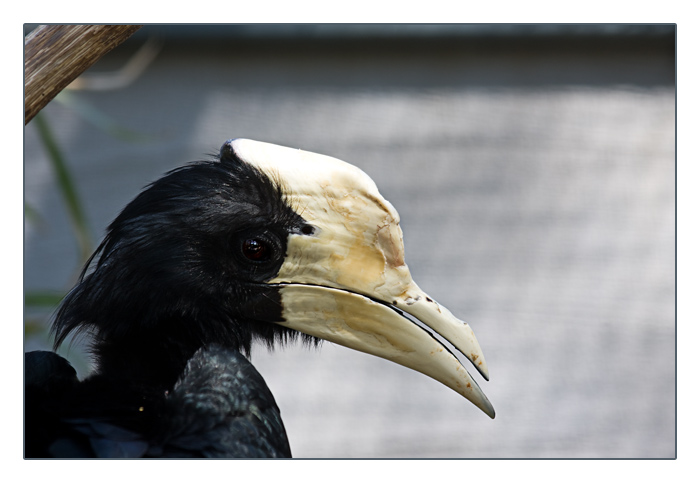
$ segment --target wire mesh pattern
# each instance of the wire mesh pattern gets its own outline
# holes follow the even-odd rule
[[[498,70],[483,60],[443,59],[435,77],[425,73],[436,61],[358,59],[297,62],[283,58],[230,57],[225,52],[177,54],[166,51],[129,90],[81,96],[129,128],[154,135],[150,141],[126,144],[87,126],[76,111],[54,102],[45,110],[75,171],[95,238],[141,187],[167,169],[216,151],[230,137],[249,137],[335,156],[365,169],[401,214],[407,260],[416,283],[474,328],[489,364],[491,381],[480,384],[496,408],[497,418],[491,421],[457,395],[426,377],[393,364],[326,343],[319,350],[293,346],[271,354],[259,347],[252,358],[278,400],[295,457],[445,457],[449,458],[578,457],[669,458],[675,455],[675,91],[672,85],[568,84],[547,85],[547,67],[542,69],[543,85],[497,84],[505,77],[517,77],[524,67],[505,58]],[[65,287],[75,270],[74,250],[42,149],[31,125],[26,129],[25,199],[43,214],[43,226],[26,225],[25,288]],[[471,70],[495,84],[468,82]],[[402,81],[419,71],[417,81]]]

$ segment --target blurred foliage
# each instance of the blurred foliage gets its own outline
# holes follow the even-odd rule
[[[79,264],[82,265],[92,253],[93,243],[84,209],[76,188],[74,177],[67,164],[64,156],[44,114],[40,112],[35,117],[32,122],[38,132],[40,141],[46,152],[54,174],[54,179],[71,221],[72,230],[79,254]],[[59,289],[25,290],[25,310],[24,333],[25,339],[32,338],[43,338],[48,343],[48,332],[47,319],[49,315],[59,304],[65,294],[64,290]],[[24,209],[26,222],[40,225],[44,222],[40,212],[25,202]]]
[[[71,223],[72,231],[79,257],[75,273],[79,272],[94,250],[94,245],[83,202],[81,201],[74,175],[45,114],[40,111],[30,124],[34,125],[53,171],[55,184],[63,201]],[[48,319],[68,291],[66,287],[58,289],[25,290],[25,338],[42,338],[48,341]],[[153,136],[136,132],[122,126],[76,94],[64,91],[54,99],[72,109],[88,123],[98,129],[126,142],[142,142],[152,140]],[[41,227],[45,222],[39,210],[25,202],[24,207],[25,222]],[[68,281],[72,286],[73,280]]]
[[[54,172],[56,184],[67,210],[79,250],[81,262],[87,260],[92,251],[92,241],[84,209],[77,192],[73,176],[70,171],[51,129],[43,113],[39,112],[34,119],[40,139],[46,151]]]
[[[146,142],[152,140],[153,136],[126,128],[87,101],[79,92],[87,90],[96,91],[116,90],[126,88],[142,75],[161,50],[163,43],[157,36],[151,36],[127,61],[120,70],[103,73],[84,73],[70,85],[55,97],[54,101],[68,107],[90,125],[120,140],[128,142]],[[55,184],[63,201],[70,221],[78,255],[78,262],[74,274],[78,274],[94,250],[94,245],[84,206],[80,198],[76,181],[45,112],[39,112],[30,123],[36,129],[53,171]],[[67,280],[66,287],[25,290],[24,299],[25,305],[24,332],[25,340],[32,339],[50,344],[50,338],[48,321],[75,280]],[[41,229],[46,223],[39,210],[25,202],[24,207],[25,222]],[[87,358],[81,354],[72,356],[74,366],[80,374],[88,370]],[[67,356],[71,343],[64,344],[58,351]]]
[[[86,121],[100,130],[118,139],[128,142],[144,142],[152,140],[153,136],[129,129],[124,127],[75,93],[64,89],[54,100],[61,104],[71,108]]]

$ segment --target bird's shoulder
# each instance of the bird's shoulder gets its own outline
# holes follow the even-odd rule
[[[197,452],[209,457],[287,457],[291,455],[285,429],[275,400],[263,378],[249,361],[238,351],[217,346],[211,346],[200,350],[190,359],[182,376],[166,399],[167,423],[159,437],[163,448],[169,448],[170,452]]]
[[[153,391],[148,388],[96,376],[79,382],[72,367],[65,359],[51,352],[28,353],[25,357],[25,442],[26,457],[66,457],[70,458],[99,457],[113,458],[122,457],[281,457],[290,456],[289,447],[277,405],[260,374],[238,351],[216,347],[199,350],[190,360],[181,377],[171,390]]]

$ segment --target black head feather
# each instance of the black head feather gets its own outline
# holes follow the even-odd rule
[[[94,337],[93,351],[102,370],[118,365],[117,373],[122,373],[131,358],[147,357],[146,365],[155,371],[181,371],[189,357],[200,347],[216,343],[249,353],[252,341],[257,337],[270,344],[299,334],[267,321],[279,320],[280,306],[276,291],[264,283],[276,275],[284,259],[288,234],[301,232],[306,223],[287,203],[280,183],[223,149],[219,160],[198,162],[171,171],[142,191],[108,227],[107,235],[86,266],[77,285],[64,300],[53,323],[57,347],[73,331],[89,331]],[[251,307],[257,307],[258,314],[251,313]]]

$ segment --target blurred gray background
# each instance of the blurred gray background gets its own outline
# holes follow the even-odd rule
[[[496,408],[496,420],[491,420],[457,394],[429,378],[399,366],[328,343],[316,350],[297,345],[270,353],[263,346],[254,349],[253,362],[266,379],[282,411],[294,456],[308,458],[670,458],[676,455],[675,304],[675,26],[596,25],[246,26],[148,26],[95,65],[87,74],[110,73],[123,66],[148,39],[156,36],[161,47],[155,58],[132,83],[103,90],[72,90],[42,111],[66,157],[86,212],[95,244],[123,206],[164,171],[215,152],[227,138],[246,137],[335,156],[363,168],[401,214],[407,260],[417,284],[475,329],[490,368],[490,383],[473,373]],[[66,292],[73,284],[81,261],[50,162],[32,121],[25,129],[25,202],[32,215],[25,223],[24,292]],[[37,330],[52,309],[27,306],[26,350],[49,347],[47,335]],[[89,368],[78,343],[63,352],[85,373]]]

